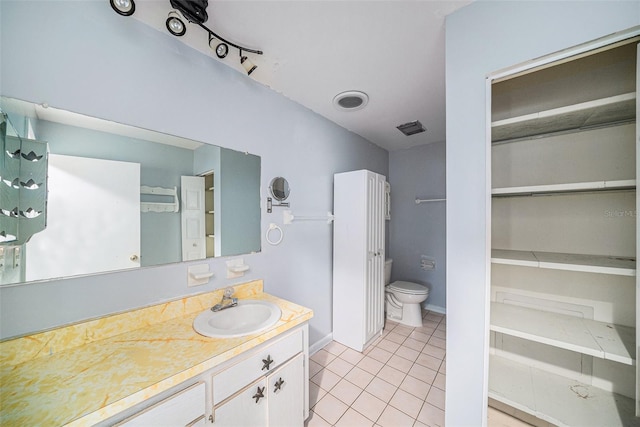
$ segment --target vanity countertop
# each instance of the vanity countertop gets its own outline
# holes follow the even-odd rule
[[[263,299],[276,303],[282,310],[281,318],[275,326],[263,333],[235,338],[218,339],[201,336],[193,330],[192,323],[197,314],[220,300],[221,290],[119,315],[0,343],[1,366],[0,371],[0,425],[28,425],[77,426],[97,423],[206,371],[310,319],[313,315],[312,310],[262,292],[262,280],[234,287],[239,298]]]

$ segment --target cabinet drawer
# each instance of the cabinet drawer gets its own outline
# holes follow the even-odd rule
[[[205,396],[205,383],[198,383],[180,392],[121,422],[117,426],[133,427],[138,426],[190,426],[197,425],[198,421],[205,418],[206,397]]]
[[[267,346],[250,356],[236,364],[218,373],[213,376],[213,404],[217,404],[238,391],[261,376],[267,375],[295,355],[303,350],[303,331],[298,329],[289,335]],[[272,361],[266,364],[265,361]]]

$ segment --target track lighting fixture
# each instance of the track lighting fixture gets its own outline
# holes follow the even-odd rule
[[[186,27],[184,23],[180,18],[179,14],[175,11],[171,11],[168,15],[166,22],[166,28],[172,35],[177,36],[183,36],[186,32]]]
[[[110,4],[113,9],[119,14],[123,16],[128,16],[132,15],[135,11],[135,4],[133,0],[110,0]]]
[[[228,54],[230,47],[238,49],[240,56],[240,63],[249,76],[257,67],[243,52],[261,55],[264,53],[260,50],[247,48],[229,41],[220,36],[203,24],[208,20],[208,15],[206,9],[208,5],[208,0],[170,0],[170,4],[173,9],[169,14],[165,22],[167,30],[173,35],[178,37],[183,36],[186,32],[186,21],[196,24],[207,32],[208,36],[209,47],[214,51],[219,59],[225,58]],[[119,14],[125,16],[131,16],[135,11],[135,5],[134,0],[110,0],[111,7]]]
[[[228,53],[229,48],[227,44],[222,42],[217,43],[219,42],[210,34],[209,35],[209,45],[212,50],[216,53],[217,57],[221,59],[226,57]]]
[[[248,75],[250,75],[257,67],[258,66],[254,65],[252,61],[247,58],[247,57],[242,55],[242,50],[239,51],[240,57],[240,62],[241,64],[244,68]]]

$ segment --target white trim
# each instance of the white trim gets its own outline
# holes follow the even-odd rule
[[[640,26],[635,26],[626,30],[620,31],[586,43],[572,47],[510,67],[496,71],[487,75],[488,80],[492,82],[498,80],[515,77],[518,74],[526,72],[536,68],[562,61],[568,58],[611,45],[634,37],[640,35]]]
[[[426,310],[434,312],[441,314],[446,314],[446,308],[441,307],[436,305],[428,304],[426,304],[422,307]]]
[[[332,336],[332,332],[309,346],[309,356],[311,356],[323,348],[327,345],[333,340]]]

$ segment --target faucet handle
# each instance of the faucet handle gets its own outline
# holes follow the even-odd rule
[[[235,291],[233,287],[227,287],[224,291],[223,296],[226,298],[231,298]]]

